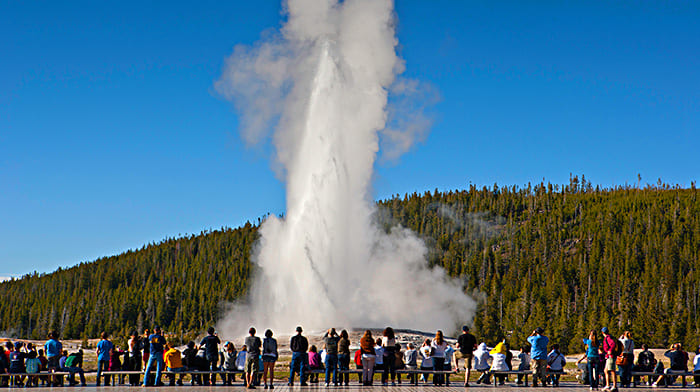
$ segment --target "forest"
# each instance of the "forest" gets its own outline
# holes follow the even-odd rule
[[[535,327],[544,326],[547,335],[566,349],[581,350],[581,339],[590,329],[608,326],[614,334],[630,329],[639,345],[643,342],[655,347],[667,346],[671,342],[682,342],[689,348],[699,343],[700,318],[696,317],[700,298],[700,204],[694,182],[689,189],[663,184],[606,188],[595,187],[583,177],[572,176],[566,185],[542,183],[520,187],[493,186],[452,191],[437,191],[399,195],[377,202],[376,218],[387,230],[396,224],[410,228],[426,241],[430,265],[443,267],[449,275],[461,279],[465,291],[478,300],[479,306],[473,321],[473,330],[480,340],[493,343],[505,338],[513,345],[520,345]],[[254,268],[250,258],[261,219],[238,228],[224,228],[178,238],[170,238],[119,254],[44,274],[37,273],[0,283],[0,336],[44,338],[50,329],[58,330],[63,338],[94,338],[103,330],[122,336],[132,329],[158,324],[175,333],[199,333],[215,322],[226,304],[245,297]]]

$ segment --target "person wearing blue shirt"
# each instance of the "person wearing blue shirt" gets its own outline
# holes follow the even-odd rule
[[[161,330],[159,326],[154,327],[154,333],[148,337],[148,341],[150,354],[148,362],[145,370],[143,386],[147,386],[148,384],[150,369],[154,361],[156,364],[156,376],[154,385],[159,386],[163,385],[161,382],[161,374],[165,366],[163,356],[164,353],[165,339],[161,334]]]
[[[549,340],[546,336],[543,335],[544,329],[538,326],[527,339],[531,346],[531,358],[535,363],[535,367],[533,375],[533,387],[536,387],[538,378],[542,381],[542,386],[546,385],[547,352],[547,348]]]
[[[97,377],[96,385],[100,387],[100,378],[103,370],[108,370],[109,368],[110,357],[114,347],[111,341],[108,340],[109,335],[105,332],[102,332],[100,341],[97,345],[96,353],[98,358]],[[105,386],[109,386],[109,376],[105,376]]]
[[[51,331],[48,335],[49,340],[45,344],[44,346],[48,363],[47,364],[47,368],[49,372],[55,372],[61,368],[59,361],[61,357],[62,351],[62,344],[57,340],[58,334],[56,331]],[[52,382],[54,386],[59,386],[59,381],[58,377],[53,377]]]

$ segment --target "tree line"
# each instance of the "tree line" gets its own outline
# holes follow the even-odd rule
[[[687,189],[660,183],[642,188],[629,186],[609,188],[594,187],[583,177],[572,176],[568,185],[542,183],[520,187],[470,187],[465,190],[399,195],[377,203],[377,218],[387,230],[396,224],[410,228],[425,240],[429,250],[428,261],[463,281],[464,290],[480,302],[472,328],[480,339],[494,343],[504,338],[519,346],[536,326],[545,326],[548,336],[566,349],[581,350],[581,339],[592,329],[608,326],[613,331],[631,330],[638,341],[661,347],[679,341],[690,347],[699,343],[700,319],[696,317],[700,293],[700,204],[694,183]],[[260,221],[234,229],[226,228],[178,238],[171,238],[120,254],[46,274],[36,273],[0,284],[0,329],[5,335],[44,338],[48,330],[56,329],[66,338],[96,337],[102,329],[121,335],[132,329],[158,324],[175,333],[199,332],[218,320],[221,305],[245,297],[254,267],[250,259]]]

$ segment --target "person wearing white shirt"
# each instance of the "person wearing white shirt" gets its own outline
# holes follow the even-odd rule
[[[488,373],[489,367],[490,369],[489,361],[491,357],[489,353],[490,349],[484,342],[481,342],[474,353],[474,369],[482,373],[477,381],[477,385],[483,382],[485,384],[490,384],[490,377]]]
[[[566,362],[565,356],[559,351],[559,345],[555,343],[552,347],[552,351],[548,354],[547,359],[547,363],[550,371],[562,372]],[[559,386],[559,382],[560,374],[553,374],[549,376],[553,386]]]

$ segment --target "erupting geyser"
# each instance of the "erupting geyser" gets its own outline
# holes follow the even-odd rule
[[[219,92],[232,99],[241,114],[242,135],[249,142],[257,142],[272,132],[277,157],[287,189],[287,210],[283,220],[272,216],[262,224],[260,242],[253,257],[259,267],[247,304],[234,310],[226,322],[241,328],[251,325],[291,333],[297,324],[319,330],[332,326],[392,326],[427,330],[444,329],[449,331],[471,318],[476,304],[463,293],[460,283],[451,279],[440,268],[427,268],[424,243],[407,229],[396,227],[387,233],[374,222],[375,206],[370,193],[373,168],[379,148],[379,133],[386,128],[389,89],[403,70],[403,63],[396,53],[395,18],[392,1],[364,0],[289,0],[286,6],[288,20],[278,34],[272,34],[252,48],[237,46],[216,86]],[[241,334],[245,329],[229,332]]]

